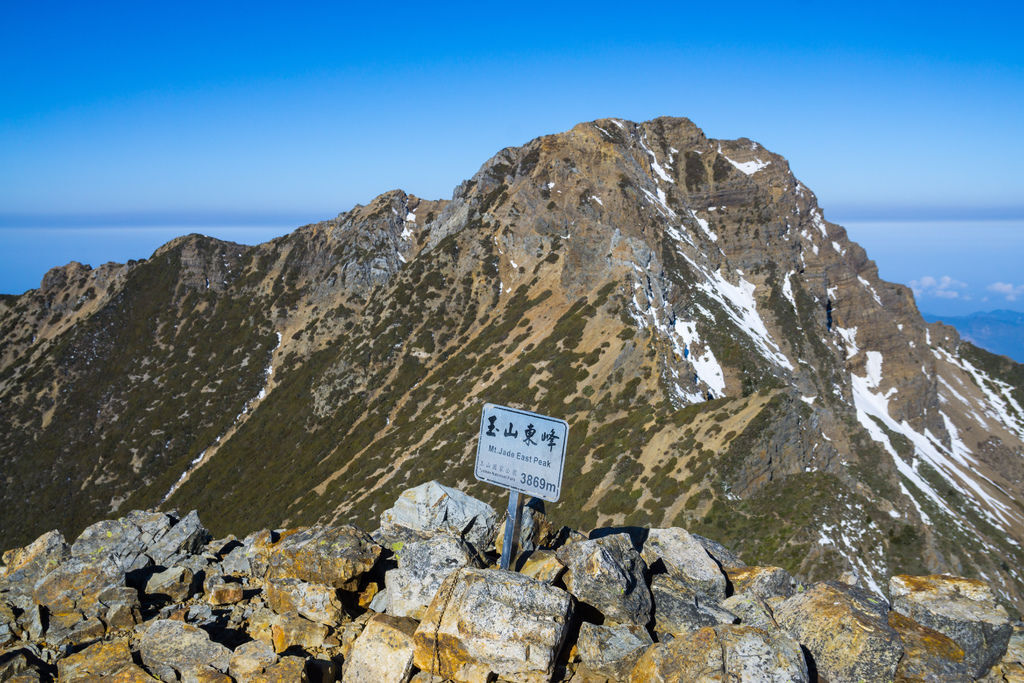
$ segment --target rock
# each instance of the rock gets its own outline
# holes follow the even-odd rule
[[[414,635],[415,650],[414,663],[421,670],[458,681],[485,680],[492,674],[516,681],[548,681],[552,676],[556,657],[566,637],[572,612],[572,597],[563,590],[509,571],[465,568],[452,573],[441,586]]]
[[[337,589],[320,584],[309,583],[292,578],[268,579],[264,586],[264,597],[269,607],[278,613],[296,612],[310,620],[323,624],[332,625],[340,623],[343,618],[343,607],[337,596]]]
[[[405,683],[410,677],[413,664],[414,647],[413,635],[417,627],[417,622],[412,619],[378,614],[370,618],[361,634],[356,639],[344,663],[343,677],[346,682],[363,683]]]
[[[92,642],[102,638],[107,630],[101,620],[93,616],[84,619],[64,628],[51,626],[46,632],[46,641],[50,644],[65,649]]]
[[[239,645],[232,653],[229,660],[229,673],[236,679],[245,680],[261,672],[278,661],[278,656],[270,645],[258,640],[253,640]]]
[[[220,606],[237,603],[243,600],[244,596],[244,586],[240,583],[226,580],[223,575],[215,574],[211,574],[204,580],[203,587],[206,600],[210,605]]]
[[[1010,638],[1005,655],[992,669],[988,675],[983,680],[987,681],[1013,683],[1024,683],[1024,624],[1018,621],[1014,626],[1014,631]]]
[[[99,593],[96,600],[105,608],[101,613],[101,618],[109,630],[128,629],[141,622],[141,604],[136,589],[126,586],[111,586]]]
[[[34,602],[46,608],[49,616],[50,628],[67,629],[87,616],[94,616],[99,610],[98,596],[107,588],[124,584],[124,574],[120,572],[114,564],[103,561],[92,563],[77,557],[71,557],[44,576],[35,584],[32,595]]]
[[[658,571],[660,565],[664,565],[664,571],[679,582],[691,586],[696,593],[717,601],[726,598],[726,579],[715,560],[709,555],[699,541],[682,528],[673,527],[662,529],[651,529],[643,545],[642,556],[653,571]]]
[[[255,675],[252,679],[252,683],[301,683],[309,680],[306,670],[305,659],[298,656],[285,656],[280,658],[278,662],[270,666],[261,674]]]
[[[271,636],[274,649],[277,653],[282,653],[294,646],[307,650],[322,647],[329,630],[325,625],[308,620],[301,616],[296,612],[289,612],[277,616],[271,626]]]
[[[530,552],[518,560],[518,572],[524,575],[550,584],[555,584],[565,571],[565,567],[557,558],[554,551],[543,549],[538,549]]]
[[[690,585],[682,583],[666,574],[659,574],[654,577],[651,583],[651,590],[654,606],[654,629],[659,634],[685,634],[703,627],[735,623],[739,621],[737,616],[724,608],[696,593]]]
[[[626,680],[645,648],[654,642],[645,628],[634,625],[605,626],[583,623],[580,628],[577,644],[583,667],[578,674],[602,676],[616,680]]]
[[[752,567],[731,567],[725,570],[727,577],[733,588],[733,593],[748,593],[755,595],[763,600],[771,597],[791,597],[796,589],[796,582],[788,572],[780,567],[760,566]]]
[[[859,589],[834,582],[816,584],[803,593],[799,593],[777,605],[774,610],[775,620],[810,652],[819,675],[830,681],[892,681],[903,650],[899,635],[888,625],[886,604],[878,598]]]
[[[179,674],[183,675],[208,667],[224,673],[228,669],[231,653],[230,649],[212,641],[206,631],[194,626],[175,620],[158,619],[148,623],[142,632],[138,647],[142,662],[150,671],[162,679]]]
[[[367,534],[352,526],[335,527],[314,527],[297,530],[283,535],[277,542],[258,550],[265,555],[267,565],[266,578],[296,578],[300,580],[355,591],[359,578],[373,567],[382,550]]]
[[[223,573],[236,576],[247,576],[252,575],[253,571],[251,560],[253,552],[252,548],[243,545],[234,548],[222,559],[220,566]]]
[[[29,640],[39,640],[42,636],[45,630],[45,626],[43,610],[39,605],[31,604],[16,620],[15,622],[29,638]],[[0,636],[0,642],[2,642],[2,636]]]
[[[145,589],[146,594],[152,596],[161,596],[168,599],[172,602],[183,602],[194,593],[196,581],[193,572],[186,568],[178,566],[153,574],[147,582]]]
[[[198,552],[212,536],[201,524],[195,510],[179,520],[175,513],[132,511],[121,519],[100,521],[86,528],[73,544],[70,551],[73,556],[92,561],[102,559],[113,564],[120,571],[127,573],[153,565],[171,567],[181,563]]]
[[[192,671],[183,674],[181,678],[182,683],[232,683],[232,679],[227,675],[208,666],[204,666]]]
[[[486,548],[488,541],[493,537],[498,516],[491,506],[458,490],[444,486],[436,481],[431,481],[403,492],[396,501],[394,506],[380,514],[381,534],[389,540],[410,540],[418,536],[424,538],[440,534],[449,535],[466,540],[479,550]]]
[[[722,608],[737,616],[742,624],[755,627],[770,632],[779,628],[767,603],[758,596],[745,593],[739,593],[726,598],[721,604]]]
[[[722,568],[741,567],[747,566],[740,558],[729,549],[716,541],[704,537],[697,534],[691,534],[692,537],[698,541],[707,552]]]
[[[63,658],[58,661],[58,672],[60,680],[80,680],[84,679],[101,680],[112,676],[121,669],[133,664],[130,650],[125,640],[114,640],[107,642],[97,642],[76,653]]]
[[[712,628],[706,627],[678,637],[666,644],[653,645],[642,654],[632,671],[629,680],[635,683],[652,681],[688,683],[692,681],[741,681],[751,683],[805,682],[809,680],[808,670],[798,642],[783,633],[770,634],[756,628],[738,625],[723,625]]]
[[[187,557],[198,552],[212,537],[209,531],[203,527],[199,519],[197,511],[193,510],[179,520],[153,543],[147,546],[147,553],[157,565],[166,566],[174,566]]]
[[[617,623],[632,623],[645,626],[650,619],[652,600],[644,578],[648,567],[634,548],[626,534],[614,534],[565,546],[556,553],[557,557],[567,568],[564,580],[568,591],[582,602],[600,611],[606,620]]]
[[[386,584],[388,613],[397,616],[421,619],[423,615],[444,579],[458,568],[473,565],[473,555],[468,547],[459,539],[449,536],[439,535],[434,538],[406,543],[395,551],[398,567],[386,572],[385,578]]]
[[[945,635],[921,625],[909,618],[892,610],[888,615],[888,623],[899,635],[904,651],[897,670],[896,679],[902,681],[923,681],[930,680],[953,681],[964,681],[969,680],[963,649]]]
[[[35,672],[34,664],[38,662],[37,653],[26,647],[0,652],[0,681],[15,681],[19,676],[28,677]]]
[[[6,592],[10,594],[30,595],[34,584],[38,579],[54,569],[70,556],[70,549],[61,533],[55,530],[43,534],[27,546],[3,552],[3,566],[0,570],[0,592]]]
[[[942,575],[922,576],[899,575],[891,578],[889,585],[894,610],[927,627],[946,635],[964,650],[968,674],[976,679],[982,676],[1004,655],[1013,630],[1006,609],[997,603],[990,587],[981,581]]]

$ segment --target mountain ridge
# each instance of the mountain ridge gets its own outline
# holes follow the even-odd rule
[[[963,342],[952,327],[923,322],[908,288],[881,281],[874,264],[840,227],[825,220],[812,192],[793,177],[785,159],[746,139],[712,141],[687,119],[663,118],[640,124],[605,118],[498,152],[446,200],[428,201],[394,190],[333,218],[250,248],[191,235],[171,241],[142,263],[51,271],[49,285],[0,303],[0,387],[5,421],[15,426],[0,445],[12,468],[4,492],[11,543],[33,535],[10,504],[41,499],[57,525],[80,529],[104,510],[165,504],[197,506],[214,528],[368,519],[410,482],[445,471],[451,483],[489,501],[501,495],[472,480],[473,437],[484,401],[516,406],[568,419],[574,480],[562,498],[572,524],[675,524],[739,545],[743,555],[783,557],[788,570],[811,579],[845,566],[866,578],[927,569],[988,577],[1010,605],[1021,600],[1021,465],[1024,412],[1015,367]],[[66,481],[88,482],[68,498],[33,467],[40,456]]]

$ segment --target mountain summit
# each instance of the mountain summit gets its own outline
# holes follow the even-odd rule
[[[1009,605],[1024,606],[1024,408],[1024,367],[963,342],[950,326],[924,323],[908,288],[882,281],[864,251],[824,217],[812,192],[792,176],[787,161],[750,140],[710,140],[688,119],[661,118],[641,124],[606,118],[499,152],[445,201],[428,201],[394,190],[337,217],[252,248],[195,235],[174,239],[145,261],[53,269],[38,290],[0,300],[0,452],[4,458],[0,545],[22,544],[55,525],[72,536],[93,521],[130,508],[197,508],[216,534],[289,524],[368,522],[411,484],[435,478],[496,503],[503,492],[472,479],[475,436],[483,402],[511,405],[563,418],[570,424],[565,481],[557,515],[577,527],[604,525],[680,526],[724,541],[754,563],[769,558],[807,581],[849,570],[865,587],[880,592],[887,575],[948,572],[987,579]]]

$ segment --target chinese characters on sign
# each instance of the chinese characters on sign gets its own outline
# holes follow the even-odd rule
[[[560,496],[568,426],[565,421],[529,412],[486,403],[482,415],[475,471],[477,480],[501,486],[549,501],[557,501]]]

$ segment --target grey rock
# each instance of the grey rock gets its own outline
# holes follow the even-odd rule
[[[565,584],[570,593],[580,601],[600,611],[607,621],[617,623],[631,623],[644,626],[650,620],[652,601],[645,579],[647,565],[633,546],[626,534],[615,534],[579,542],[560,548],[556,554],[558,560],[566,566]]]
[[[252,549],[243,545],[235,548],[228,553],[223,559],[220,564],[221,571],[226,574],[237,575],[252,575],[253,571],[251,561]]]
[[[773,631],[779,628],[766,602],[758,596],[745,593],[739,593],[726,598],[721,604],[722,608],[739,617],[741,624],[755,627],[767,631]]]
[[[233,652],[229,660],[229,673],[235,678],[241,680],[247,680],[256,674],[260,673],[278,661],[278,656],[270,645],[257,639],[239,645]]]
[[[343,621],[343,606],[337,595],[337,589],[324,585],[305,582],[292,578],[268,579],[264,587],[264,597],[269,607],[277,613],[296,612],[310,620],[327,625],[334,625]]]
[[[347,590],[355,590],[362,575],[375,565],[382,549],[364,532],[353,526],[327,527],[317,526],[296,531],[285,536],[275,543],[257,548],[257,553],[265,557],[267,578],[294,578],[313,583],[317,583]]]
[[[376,614],[368,620],[364,629],[355,640],[349,654],[345,660],[343,672],[344,680],[351,683],[404,683],[409,680],[413,668],[414,644],[413,637],[418,623],[412,619]]]
[[[55,530],[43,534],[26,547],[5,551],[3,557],[4,566],[0,570],[0,594],[4,594],[8,600],[16,600],[16,598],[30,596],[34,585],[38,579],[54,569],[69,557],[70,549],[61,533]]]
[[[656,570],[659,563],[670,576],[680,582],[692,587],[695,592],[717,601],[724,599],[726,594],[726,579],[718,565],[707,552],[699,541],[682,528],[673,527],[669,528],[650,530],[643,544],[642,556],[649,566]]]
[[[148,623],[141,635],[138,647],[143,664],[154,673],[166,675],[166,669],[171,669],[179,675],[209,667],[225,673],[228,669],[231,653],[226,647],[212,641],[206,631],[180,621],[159,619]]]
[[[947,636],[964,650],[968,674],[976,679],[982,676],[1005,654],[1013,629],[1006,609],[997,603],[990,587],[981,581],[949,576],[900,576],[891,577],[889,585],[894,610],[923,625]]]
[[[588,675],[605,676],[614,680],[625,680],[646,647],[654,642],[644,627],[630,624],[614,626],[596,625],[584,622],[580,627],[577,645],[582,664]]]
[[[396,501],[394,506],[380,514],[381,532],[385,539],[410,540],[410,534],[424,538],[438,534],[445,534],[464,539],[482,551],[493,536],[497,520],[497,514],[491,506],[456,489],[444,486],[436,481],[431,481],[403,492]]]
[[[197,553],[204,544],[211,539],[211,534],[200,522],[197,511],[193,510],[175,524],[153,544],[147,547],[147,553],[156,564],[164,566],[173,566],[191,555]]]
[[[742,681],[746,683],[803,683],[809,680],[807,667],[798,642],[783,633],[770,634],[754,627],[735,625],[723,625],[712,628],[706,627],[680,636],[665,644],[652,645],[642,654],[631,674],[631,681]]]
[[[452,573],[441,586],[414,635],[415,650],[414,663],[420,670],[457,681],[489,680],[494,676],[525,682],[549,681],[554,671],[555,659],[564,642],[573,610],[571,596],[563,590],[510,571],[464,568]]]
[[[395,616],[420,619],[442,583],[453,571],[473,564],[473,555],[462,541],[454,537],[441,535],[430,539],[406,543],[395,547],[398,568],[387,571],[385,575],[388,613]]]
[[[711,539],[706,538],[697,534],[691,534],[692,537],[697,540],[712,558],[723,568],[740,567],[740,568],[748,566],[735,553],[720,543]]]
[[[791,597],[796,590],[797,582],[788,572],[779,567],[756,566],[754,567],[734,567],[726,570],[726,574],[732,585],[734,593],[747,593],[755,595],[763,599],[774,597]]]
[[[145,589],[146,594],[152,596],[161,596],[175,602],[183,602],[195,592],[197,582],[191,570],[181,566],[176,566],[153,574],[147,582]]]
[[[97,600],[102,606],[100,616],[109,630],[113,630],[130,628],[141,621],[141,604],[136,589],[126,586],[110,586],[98,594]]]
[[[654,628],[657,633],[678,635],[691,632],[703,627],[738,623],[739,617],[724,607],[700,594],[696,593],[691,585],[679,582],[668,574],[658,574],[652,579],[651,590],[654,606]]]
[[[859,589],[834,582],[816,584],[804,592],[795,595],[778,604],[773,611],[776,622],[812,654],[819,675],[829,680],[844,681],[892,681],[903,652],[901,640],[895,630],[889,626],[887,618],[888,606],[877,597]]]

